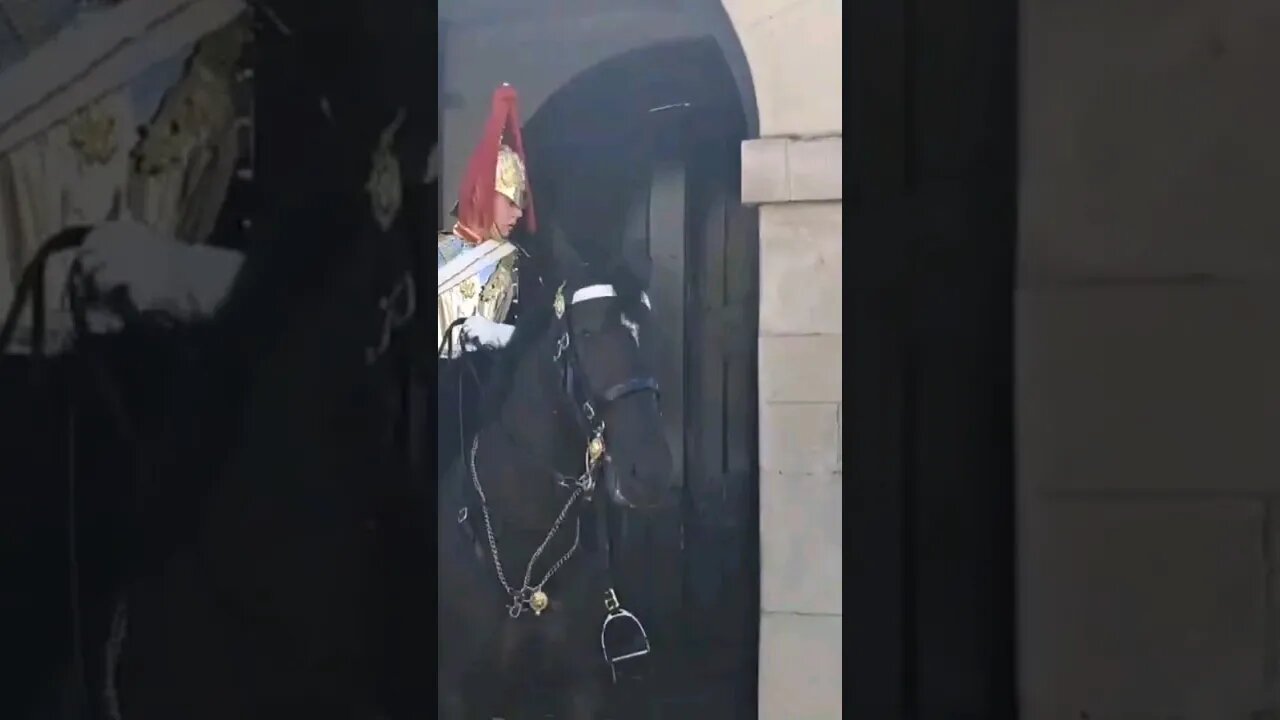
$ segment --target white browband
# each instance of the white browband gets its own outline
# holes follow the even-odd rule
[[[571,303],[574,304],[591,300],[618,296],[615,288],[610,284],[598,284],[584,287],[574,292]],[[642,302],[651,309],[650,300],[646,293],[641,292],[641,296]]]

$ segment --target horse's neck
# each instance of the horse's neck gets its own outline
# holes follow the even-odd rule
[[[576,475],[575,465],[582,462],[581,450],[574,451],[572,419],[567,416],[565,404],[559,401],[553,375],[538,355],[539,347],[528,352],[517,366],[513,383],[498,414],[498,421],[481,431],[480,445],[491,449],[476,461],[494,479],[486,492],[501,514],[519,525],[545,528],[548,512],[553,520],[563,502],[562,493],[555,493],[557,474]]]

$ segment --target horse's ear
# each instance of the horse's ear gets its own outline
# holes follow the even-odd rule
[[[618,273],[626,275],[638,285],[638,290],[643,290],[649,287],[652,271],[652,260],[648,253],[640,244],[624,243],[622,252],[616,269]]]

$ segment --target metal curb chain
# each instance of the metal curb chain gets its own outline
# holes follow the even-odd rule
[[[472,481],[481,502],[481,508],[487,539],[497,576],[504,589],[512,599],[512,603],[508,608],[509,615],[514,619],[521,615],[533,594],[539,591],[576,551],[579,545],[581,524],[579,520],[575,525],[575,535],[573,543],[566,553],[548,570],[537,585],[531,587],[529,583],[535,564],[558,531],[572,506],[593,484],[589,467],[580,479],[543,541],[535,551],[526,567],[522,587],[519,591],[513,589],[507,580],[500,558],[493,530],[486,496],[479,480],[476,466],[479,438],[478,434],[474,437],[470,455],[469,467]]]

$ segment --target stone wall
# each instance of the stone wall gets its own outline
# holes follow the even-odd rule
[[[763,138],[743,145],[743,202],[760,204],[761,281],[759,330],[761,563],[760,718],[770,720],[841,718],[842,712],[842,308],[841,136],[812,139]]]
[[[1275,378],[1280,362],[1280,205],[1274,199],[1280,177],[1280,103],[1272,73],[1280,64],[1280,5],[1266,0],[1199,0],[1177,3],[1023,0],[1020,281],[1017,301],[1020,682],[1023,718],[1264,720],[1280,717],[1280,383]]]
[[[836,0],[724,0],[725,9],[737,33],[750,67],[759,114],[760,138],[743,143],[742,202],[760,206],[760,403],[761,606],[759,716],[762,720],[822,720],[842,717],[842,463],[841,450],[842,390],[842,4]]]
[[[842,4],[834,0],[723,0],[750,66],[759,114],[760,138],[745,142],[742,151],[742,202],[759,206],[760,247],[759,402],[761,541],[761,611],[759,683],[759,717],[763,720],[821,720],[842,718],[842,559],[843,488],[841,446],[842,396]]]

